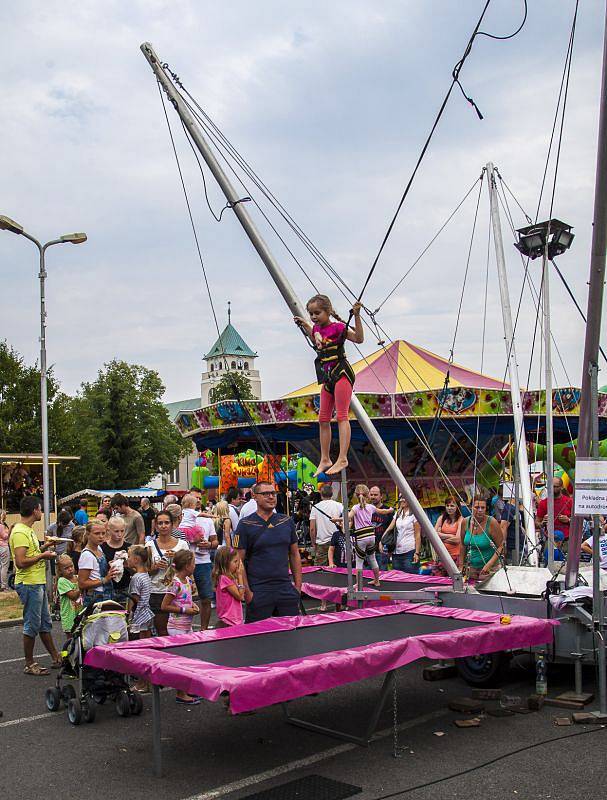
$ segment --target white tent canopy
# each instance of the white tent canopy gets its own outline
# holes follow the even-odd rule
[[[123,489],[89,489],[87,488],[74,493],[60,499],[59,502],[60,504],[76,500],[82,497],[96,497],[101,498],[105,496],[112,496],[117,493],[121,494],[125,497],[130,499],[147,497],[148,498],[154,498],[163,496],[166,493],[162,490],[147,488]]]

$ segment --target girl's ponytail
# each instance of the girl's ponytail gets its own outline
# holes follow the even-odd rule
[[[150,550],[149,548],[139,545],[134,545],[129,548],[129,554],[134,555],[140,559],[146,571],[150,572],[149,571],[151,565]]]

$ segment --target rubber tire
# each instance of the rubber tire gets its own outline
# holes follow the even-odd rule
[[[121,691],[118,695],[115,702],[117,714],[122,717],[127,717],[131,715],[131,705],[128,692],[126,691]]]
[[[93,723],[95,719],[96,715],[96,706],[92,698],[86,697],[81,701],[82,715],[83,720],[88,723]]]
[[[493,653],[456,659],[456,664],[460,677],[471,686],[479,688],[493,688],[499,686],[505,678],[507,673],[511,656],[505,652],[501,651]]]
[[[59,711],[61,704],[61,700],[62,696],[60,691],[57,687],[53,687],[47,689],[45,693],[45,700],[47,709],[51,712],[55,712]]]
[[[143,710],[143,700],[140,694],[136,692],[129,693],[130,708],[131,714],[137,716],[141,714]]]
[[[105,694],[101,694],[99,693],[97,694],[93,694],[93,698],[94,700],[97,705],[101,705],[105,704],[107,697]]]
[[[76,697],[69,699],[67,706],[67,713],[69,722],[73,725],[79,725],[82,720],[82,710],[80,700]]]
[[[61,693],[63,699],[67,706],[69,700],[76,697],[76,693],[74,688],[72,684],[67,683],[63,687]]]

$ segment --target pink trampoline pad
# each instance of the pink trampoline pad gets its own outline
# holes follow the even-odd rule
[[[341,604],[347,588],[347,569],[343,568],[313,567],[303,567],[302,592],[309,597],[330,603]],[[435,586],[452,586],[451,578],[440,576],[410,574],[395,570],[380,572],[380,588],[373,587],[369,582],[374,578],[371,570],[363,570],[364,590],[388,594],[391,590],[408,591],[416,591]],[[374,601],[365,600],[365,607],[380,605],[394,602],[388,599],[384,600],[379,599]],[[353,579],[356,584],[355,573]]]
[[[273,618],[249,625],[169,637],[162,637],[97,647],[86,653],[85,665],[139,676],[153,683],[179,689],[216,702],[224,692],[229,694],[232,714],[260,708],[383,674],[421,658],[446,659],[546,644],[552,641],[554,621],[512,616],[510,624],[501,624],[499,615],[485,612],[399,603],[395,605],[314,616]],[[272,654],[278,649],[280,661]]]

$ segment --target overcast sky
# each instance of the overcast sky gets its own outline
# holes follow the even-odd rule
[[[206,2],[187,0],[0,3],[3,91],[0,212],[17,219],[32,234],[44,240],[72,231],[87,231],[87,244],[58,246],[48,251],[48,353],[64,389],[73,392],[114,357],[156,368],[165,382],[167,402],[199,394],[203,354],[217,338],[154,77],[138,46],[148,40],[248,160],[350,286],[358,293],[483,5],[482,0],[400,0],[396,2]],[[455,90],[364,299],[375,309],[469,189],[488,160],[493,160],[522,206],[534,217],[574,6],[573,0],[532,0],[525,29],[511,41],[478,38],[460,79],[485,116],[483,121]],[[259,354],[264,397],[277,397],[313,379],[312,359],[271,281],[230,211],[216,224],[204,205],[198,168],[169,108],[190,192],[208,274],[222,325],[231,299],[235,327]],[[589,264],[604,4],[594,0],[581,3],[554,215],[575,226],[576,240],[559,264],[584,308]],[[403,338],[447,357],[453,339],[476,201],[475,193],[383,309],[380,318],[392,338]],[[505,356],[494,256],[491,252],[483,355],[483,303],[489,223],[487,194],[483,193],[454,360],[502,378]],[[38,357],[38,290],[35,248],[28,242],[6,232],[0,235],[0,332],[30,363]],[[556,382],[580,385],[584,327],[555,275],[551,286],[553,328],[564,366],[555,352]],[[504,36],[520,23],[523,2],[493,0],[482,28]],[[517,344],[522,384],[526,383],[535,316],[530,295],[524,294]],[[523,271],[507,223],[503,223],[511,292],[516,306]],[[314,282],[345,315],[349,306],[309,256],[302,261]],[[267,237],[298,292],[305,300],[313,291],[295,264]],[[224,201],[209,178],[210,202],[219,211]],[[538,385],[540,366],[536,347],[530,384]],[[377,350],[377,340],[368,335],[363,352]],[[537,285],[541,266],[536,260],[531,269]],[[515,226],[526,223],[513,204]],[[549,191],[539,217],[548,215]]]

